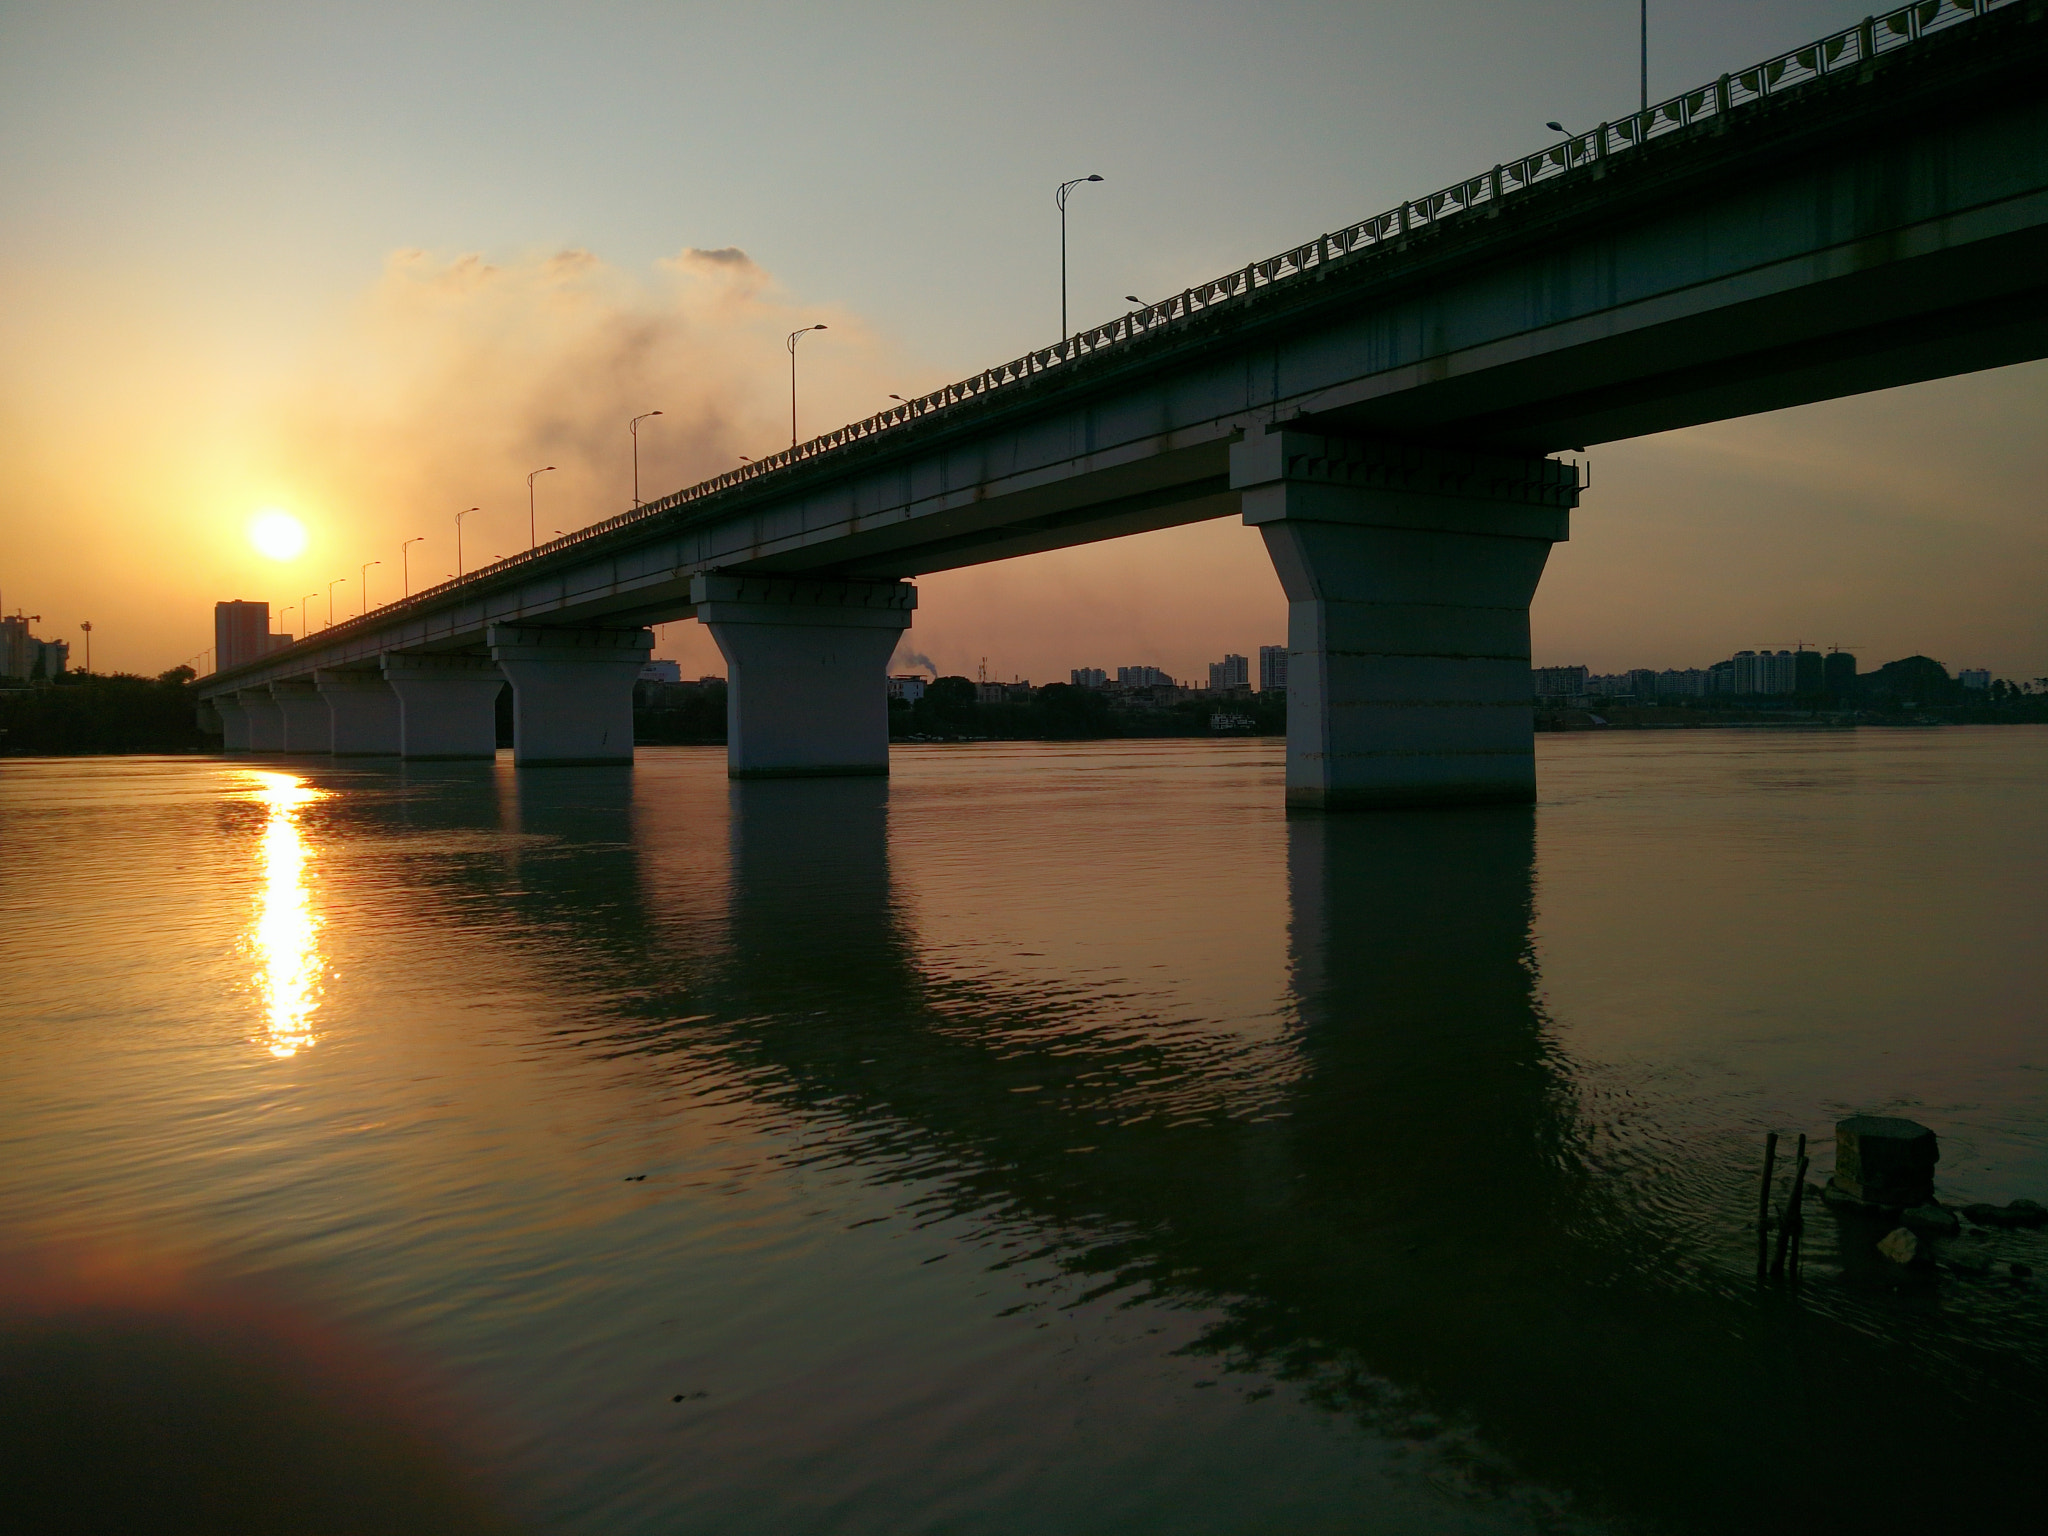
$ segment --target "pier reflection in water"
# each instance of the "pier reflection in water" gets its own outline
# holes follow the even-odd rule
[[[326,923],[356,946],[323,1002],[323,1064],[397,1128],[369,1157],[332,1150],[295,1192],[362,1229],[355,1248],[250,1231],[262,1209],[209,1214],[204,1225],[251,1257],[312,1261],[359,1311],[450,1360],[516,1423],[503,1477],[547,1529],[824,1531],[1465,1530],[1591,1524],[1641,1530],[1816,1529],[1947,1519],[1959,1484],[1979,1517],[2023,1515],[2034,1504],[2044,1348],[2038,1300],[2020,1292],[1869,1293],[1842,1278],[1822,1226],[1803,1294],[1757,1293],[1742,1276],[1750,1112],[1739,1089],[1720,1103],[1576,1057],[1536,968],[1537,829],[1556,809],[1289,819],[1259,807],[1275,769],[1257,747],[904,753],[895,780],[726,783],[711,754],[645,753],[637,769],[322,774]],[[166,1160],[204,1161],[189,1128],[164,1127]]]

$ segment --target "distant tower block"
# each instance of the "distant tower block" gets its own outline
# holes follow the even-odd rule
[[[267,602],[235,600],[215,603],[215,669],[221,671],[257,660],[269,650],[269,606]]]
[[[1874,1204],[1901,1208],[1925,1204],[1933,1199],[1934,1170],[1940,1156],[1936,1133],[1914,1121],[1893,1117],[1855,1116],[1837,1122],[1835,1186],[1853,1197]]]

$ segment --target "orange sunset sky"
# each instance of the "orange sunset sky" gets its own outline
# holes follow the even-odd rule
[[[74,644],[91,619],[96,668],[157,672],[205,650],[216,598],[267,599],[293,633],[328,616],[397,596],[403,540],[416,586],[454,571],[457,510],[469,566],[525,546],[527,470],[558,465],[537,484],[539,536],[607,517],[631,504],[627,419],[643,410],[642,494],[653,497],[786,442],[786,331],[823,321],[802,355],[806,435],[1055,339],[1058,327],[1057,181],[1099,171],[1073,205],[1073,315],[1079,324],[1273,251],[1546,142],[1545,119],[1597,120],[1634,104],[1634,3],[1531,6],[1449,0],[1437,5],[630,5],[13,4],[0,13],[0,284],[0,602]],[[1592,449],[1595,482],[1533,610],[1538,663],[1702,666],[1740,647],[1843,644],[1871,665],[1916,651],[2016,678],[2048,674],[2048,521],[2042,517],[2048,365],[2034,365]],[[942,670],[1060,681],[1072,666],[1147,663],[1193,678],[1207,661],[1285,638],[1284,604],[1258,538],[1233,520],[923,579],[912,650]],[[1841,5],[1652,6],[1652,93],[1661,96],[1857,19]],[[306,548],[279,560],[251,544],[250,520],[275,507],[304,524]],[[684,621],[661,635],[688,675],[723,669],[708,635]]]

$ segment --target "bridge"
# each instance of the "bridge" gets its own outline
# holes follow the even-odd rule
[[[2048,0],[1921,0],[1199,285],[907,403],[203,678],[227,750],[491,756],[498,690],[511,684],[519,765],[631,761],[631,689],[656,624],[692,616],[708,625],[729,665],[728,770],[736,777],[886,773],[885,664],[914,615],[917,575],[1235,514],[1261,530],[1289,602],[1288,804],[1321,809],[1516,800],[1535,794],[1527,605],[1588,481],[1562,454],[1623,438],[2048,357]]]

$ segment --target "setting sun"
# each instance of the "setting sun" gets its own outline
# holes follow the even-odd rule
[[[274,560],[285,561],[296,558],[305,550],[308,538],[304,525],[290,514],[278,509],[264,509],[250,521],[248,533],[251,544],[261,553]]]

